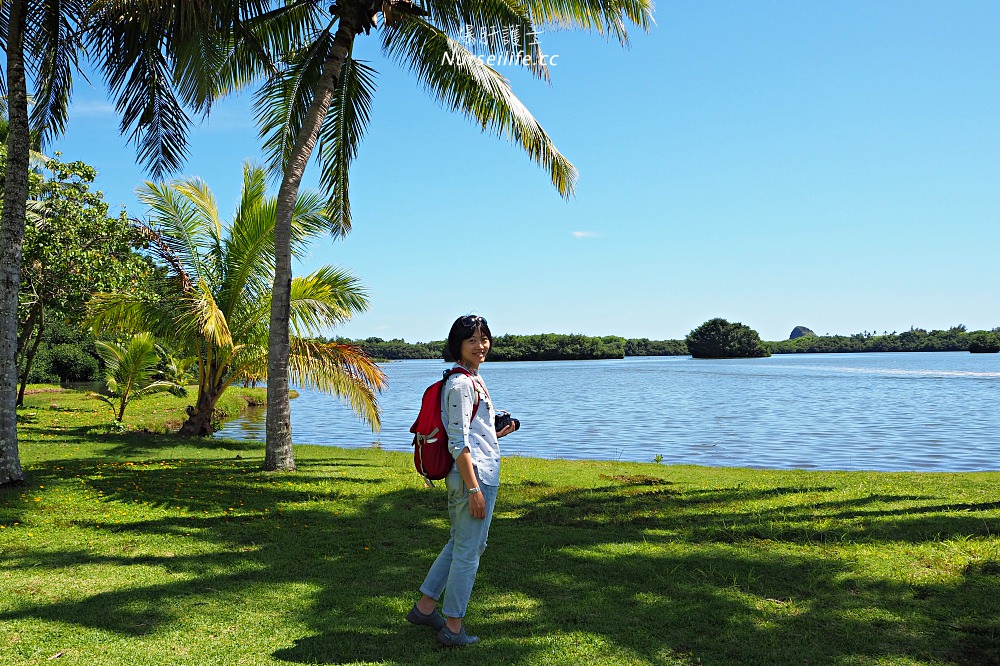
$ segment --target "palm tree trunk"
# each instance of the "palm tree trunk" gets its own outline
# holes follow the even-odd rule
[[[209,387],[199,391],[196,405],[193,409],[189,407],[188,418],[182,425],[177,434],[186,437],[202,437],[209,436],[214,432],[213,417],[216,403],[223,392]]]
[[[17,312],[23,237],[28,189],[29,149],[29,134],[26,81],[24,58],[24,33],[26,22],[27,0],[12,0],[9,4],[9,21],[7,39],[7,78],[9,129],[7,141],[7,170],[4,181],[3,206],[0,216],[0,486],[24,482],[24,474],[20,464],[16,427],[17,367]]]
[[[267,405],[265,470],[280,470],[291,471],[295,469],[291,431],[288,368],[290,349],[290,293],[292,278],[290,240],[293,211],[303,175],[317,141],[319,132],[328,110],[345,60],[350,51],[359,26],[359,18],[346,9],[341,17],[331,51],[324,65],[323,74],[317,85],[313,101],[297,137],[277,195],[275,234],[275,278],[273,283],[268,348]]]

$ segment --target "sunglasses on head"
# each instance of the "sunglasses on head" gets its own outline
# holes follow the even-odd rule
[[[461,318],[460,322],[463,327],[470,328],[477,328],[483,325],[486,325],[486,321],[483,317],[475,315],[468,315]]]

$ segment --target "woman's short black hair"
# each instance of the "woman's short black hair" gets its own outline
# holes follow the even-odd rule
[[[473,336],[478,331],[484,337],[492,342],[492,335],[485,319],[477,315],[466,315],[455,320],[448,335],[446,350],[448,356],[447,361],[456,362],[461,360],[461,353],[462,343]]]

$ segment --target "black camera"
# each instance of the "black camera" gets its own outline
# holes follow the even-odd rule
[[[502,430],[512,423],[515,431],[519,429],[520,423],[518,419],[512,417],[508,411],[500,411],[495,416],[495,430],[498,432]]]

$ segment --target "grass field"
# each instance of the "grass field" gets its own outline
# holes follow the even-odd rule
[[[139,431],[113,432],[107,406],[81,393],[52,392],[29,394],[19,428],[27,485],[0,492],[0,664],[41,664],[979,664],[1000,664],[1000,473],[923,474],[769,471],[606,462],[505,459],[500,499],[466,624],[484,643],[464,650],[440,648],[430,630],[403,622],[422,578],[448,534],[444,490],[424,488],[407,455],[377,450],[297,446],[298,473],[261,473],[262,444],[183,440],[162,433],[165,423],[179,423],[184,402],[166,395],[131,404],[125,422]]]

